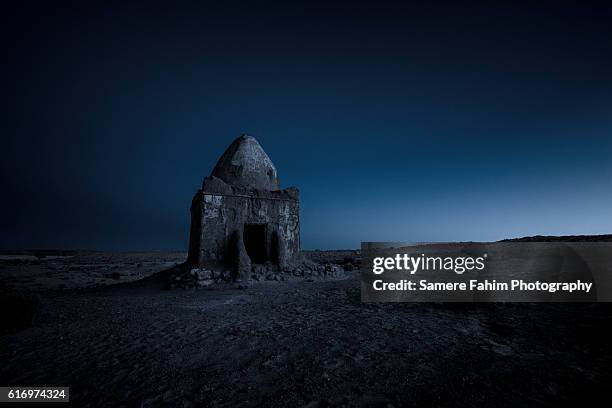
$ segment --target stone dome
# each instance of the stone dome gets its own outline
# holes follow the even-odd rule
[[[261,190],[275,191],[280,189],[279,181],[276,168],[257,140],[253,136],[243,135],[233,141],[218,161],[212,172],[212,176],[219,178],[228,184],[237,187]]]

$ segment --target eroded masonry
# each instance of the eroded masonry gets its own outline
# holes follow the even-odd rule
[[[197,191],[192,201],[190,240],[188,260],[190,264],[201,267],[217,264],[231,265],[237,276],[246,277],[250,274],[252,264],[272,263],[278,265],[279,269],[287,269],[299,256],[300,245],[299,238],[299,190],[294,187],[281,189],[276,169],[272,162],[255,138],[244,134],[232,143],[218,161],[210,176],[204,178],[202,188]]]

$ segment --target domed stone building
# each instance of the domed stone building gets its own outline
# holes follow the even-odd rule
[[[232,143],[218,161],[210,176],[204,178],[202,188],[197,191],[192,201],[191,210],[191,224],[188,263],[200,267],[221,264],[232,266],[237,276],[245,278],[249,276],[252,264],[274,263],[282,270],[287,269],[299,256],[300,247],[299,236],[299,189],[292,187],[281,189],[276,168],[255,138],[244,134]]]

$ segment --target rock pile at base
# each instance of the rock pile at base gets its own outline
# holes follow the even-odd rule
[[[251,265],[250,282],[267,281],[304,280],[309,281],[331,279],[340,279],[345,277],[344,268],[330,263],[320,264],[304,258],[297,262],[286,270],[280,270],[278,266],[272,263],[260,264]],[[236,282],[243,286],[248,286],[248,282],[236,278],[235,273],[229,268],[225,269],[213,268],[178,268],[170,277],[169,288],[185,288],[208,287],[215,284]]]

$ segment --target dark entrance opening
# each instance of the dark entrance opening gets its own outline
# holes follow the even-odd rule
[[[244,243],[247,253],[250,258],[252,263],[265,263],[268,259],[266,244],[266,224],[244,224]]]

